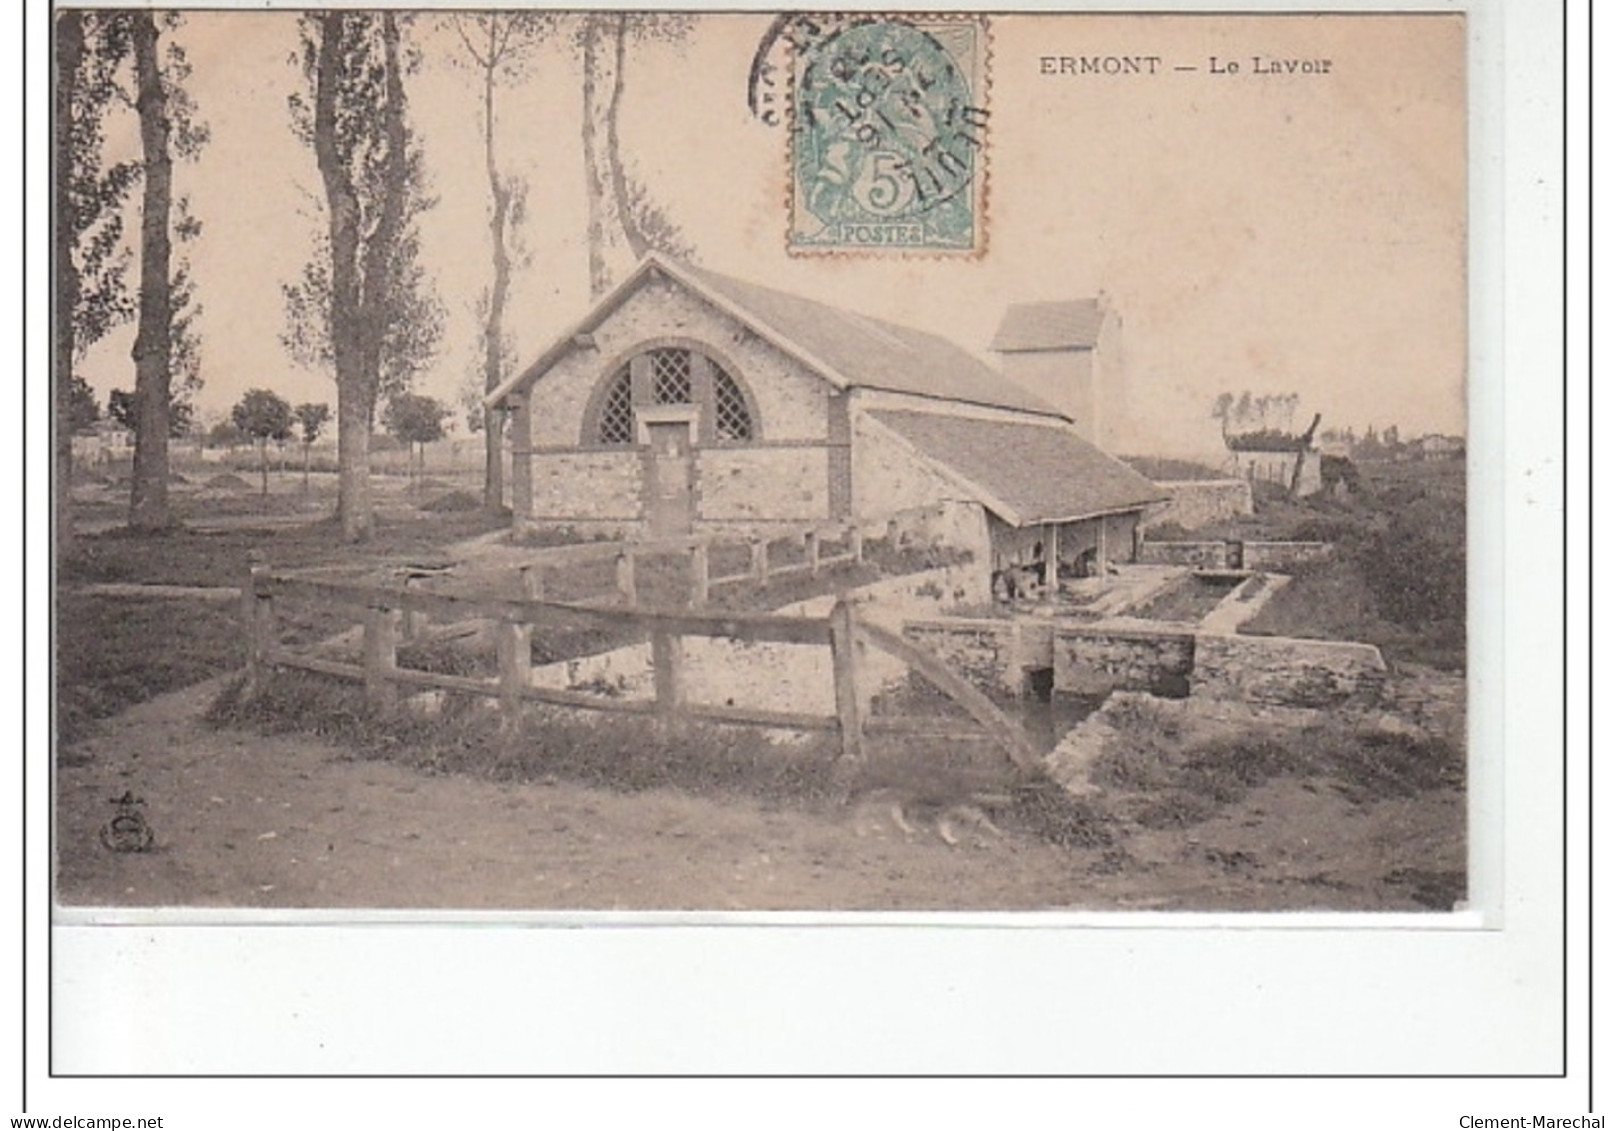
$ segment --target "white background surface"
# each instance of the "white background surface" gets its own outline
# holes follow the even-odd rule
[[[0,1107],[18,1108],[25,1041],[30,1115],[165,1115],[165,1127],[439,1127],[475,1117],[501,1125],[698,1119],[704,1123],[995,1126],[1033,1120],[1076,1124],[1457,1127],[1460,1116],[1576,1115],[1587,1105],[1587,756],[1586,307],[1571,303],[1568,451],[1562,441],[1560,29],[1557,4],[1513,1],[1475,6],[1475,343],[1471,430],[1474,641],[1480,661],[1474,670],[1479,914],[1457,929],[1314,926],[798,926],[492,925],[464,922],[297,926],[58,926],[48,978],[47,769],[48,451],[45,19],[37,6],[29,12],[27,363],[28,459],[27,562],[28,1024],[4,1027]],[[1564,1079],[880,1081],[518,1081],[47,1079],[51,1035],[57,1067],[128,1073],[1209,1073],[1572,1074]],[[1569,194],[1572,295],[1586,294],[1580,227],[1586,218],[1584,25],[1573,22]],[[1559,530],[1569,504],[1570,779],[1562,783]],[[1,871],[0,906],[20,907],[20,860]],[[1561,784],[1568,785],[1568,874],[1561,872]],[[1568,967],[1561,968],[1561,883],[1569,893]]]

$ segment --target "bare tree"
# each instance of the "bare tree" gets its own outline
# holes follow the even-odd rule
[[[616,12],[592,12],[578,16],[572,42],[581,56],[583,75],[583,136],[587,198],[587,232],[591,293],[597,297],[609,289],[613,281],[609,260],[614,252],[624,250],[635,262],[653,248],[686,259],[692,254],[679,230],[654,201],[648,190],[628,173],[622,158],[619,129],[628,45],[652,42],[678,43],[689,34],[693,17],[677,12]]]
[[[299,281],[284,288],[288,317],[286,344],[295,357],[328,361],[336,377],[340,520],[346,540],[367,538],[374,524],[369,478],[369,442],[379,392],[403,385],[431,359],[442,330],[442,313],[419,262],[418,214],[434,202],[424,194],[422,156],[408,121],[403,76],[408,63],[400,29],[405,17],[391,11],[326,11],[300,17],[300,63],[309,89],[290,98],[294,129],[313,148],[324,188],[326,223],[316,254]]]
[[[500,86],[516,84],[528,76],[536,46],[553,32],[558,17],[552,13],[528,12],[453,13],[448,19],[462,46],[456,63],[473,71],[481,83],[484,162],[489,191],[489,225],[493,276],[478,305],[482,320],[482,390],[490,394],[504,382],[512,349],[504,326],[517,234],[525,212],[526,183],[519,178],[501,172],[496,154],[496,93]],[[503,508],[502,413],[484,406],[481,424],[485,449],[484,506],[495,512]]]

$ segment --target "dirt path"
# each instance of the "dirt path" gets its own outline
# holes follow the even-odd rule
[[[964,828],[955,847],[917,816],[907,832],[893,819],[891,799],[868,799],[840,811],[818,814],[658,790],[628,796],[561,783],[509,784],[462,777],[434,777],[387,762],[353,760],[331,746],[300,736],[268,737],[209,729],[197,721],[219,686],[217,680],[152,700],[108,722],[100,733],[67,751],[58,778],[58,900],[62,905],[522,909],[874,910],[1164,909],[1420,909],[1408,890],[1385,884],[1386,873],[1409,865],[1461,867],[1461,794],[1361,807],[1309,782],[1275,781],[1210,820],[1182,829],[1134,832],[1119,850],[1060,848],[1012,831],[1000,836]],[[97,834],[126,789],[140,797],[157,841],[149,853],[116,853],[103,847]]]
[[[927,828],[907,837],[891,822],[888,805],[870,804],[830,818],[659,791],[627,797],[561,784],[505,784],[453,777],[434,778],[387,763],[346,760],[339,751],[301,737],[267,737],[207,730],[194,722],[217,687],[210,683],[143,704],[76,749],[59,775],[59,901],[65,904],[164,906],[738,909],[777,908],[918,908],[958,906],[961,891],[995,893],[994,906],[1021,908],[1072,903],[1081,892],[1079,861],[1053,847],[983,836],[978,846],[951,848]],[[142,797],[157,847],[149,853],[112,853],[96,836],[125,789]]]

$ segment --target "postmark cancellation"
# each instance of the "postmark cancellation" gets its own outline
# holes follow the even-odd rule
[[[989,30],[986,16],[866,16],[798,19],[785,31],[792,58],[788,123],[791,196],[787,245],[792,254],[843,253],[875,254],[904,253],[978,254],[986,245]]]

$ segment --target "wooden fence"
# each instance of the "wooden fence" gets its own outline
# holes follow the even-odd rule
[[[529,702],[595,711],[680,717],[720,723],[839,733],[842,757],[856,763],[866,759],[866,736],[879,734],[993,740],[1020,766],[1035,758],[1021,728],[986,696],[935,657],[887,629],[864,620],[854,602],[841,598],[827,617],[703,613],[567,604],[532,596],[516,599],[444,593],[298,573],[277,573],[255,562],[243,590],[243,615],[248,637],[247,695],[257,693],[271,668],[293,668],[362,683],[372,704],[383,709],[396,704],[401,688],[466,693],[498,701],[507,730],[517,727]],[[836,711],[833,715],[693,702],[685,694],[683,640],[687,637],[823,646],[831,651]],[[655,698],[629,699],[534,685],[531,678],[533,633],[580,618],[649,636]],[[491,678],[433,672],[400,666],[398,652],[405,623],[432,620],[485,620],[496,625],[497,674]],[[864,708],[862,649],[886,651],[934,685],[969,715],[969,721],[943,717],[870,715]],[[352,663],[280,644],[277,603],[288,600],[310,600],[351,611],[362,624],[362,663]]]
[[[545,599],[553,572],[578,566],[615,564],[615,598],[628,607],[638,606],[637,563],[644,557],[678,555],[688,559],[690,580],[689,605],[693,610],[705,607],[713,587],[744,582],[766,587],[770,580],[797,574],[817,576],[827,568],[845,564],[858,564],[864,562],[863,536],[856,524],[810,528],[772,537],[753,534],[746,541],[748,553],[746,568],[739,572],[715,576],[712,572],[712,550],[722,539],[713,534],[625,543],[587,543],[534,550],[532,559],[521,568],[524,594],[531,599]],[[787,543],[800,551],[800,560],[781,562],[773,549]],[[823,552],[828,544],[839,544],[841,548],[836,554]]]

